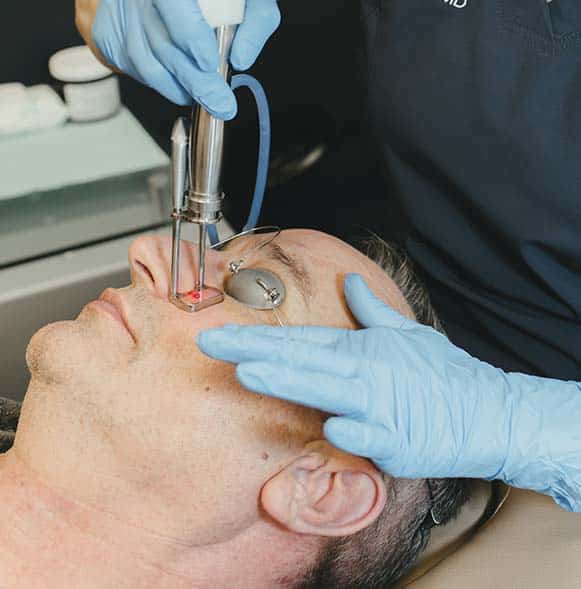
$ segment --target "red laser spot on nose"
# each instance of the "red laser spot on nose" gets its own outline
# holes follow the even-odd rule
[[[198,290],[193,290],[186,293],[185,293],[184,297],[193,301],[197,302],[201,299],[202,293]]]
[[[221,291],[215,288],[209,287],[205,287],[202,289],[195,289],[184,294],[183,296],[188,299],[192,300],[194,302],[200,302],[200,301],[219,296],[221,295]]]

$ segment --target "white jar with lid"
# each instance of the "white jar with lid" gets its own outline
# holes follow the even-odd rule
[[[113,71],[98,61],[88,46],[78,46],[62,50],[54,54],[49,61],[49,71],[53,78],[62,83],[63,95],[68,108],[70,120],[78,122],[84,122],[95,121],[111,117],[118,112],[121,106],[118,78]]]

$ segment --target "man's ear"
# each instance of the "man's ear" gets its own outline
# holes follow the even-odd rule
[[[261,494],[261,506],[276,521],[288,529],[297,533],[324,536],[349,536],[367,527],[381,514],[386,502],[387,494],[384,478],[369,461],[340,451],[327,442],[320,441],[309,445],[303,454],[279,472],[264,485]]]

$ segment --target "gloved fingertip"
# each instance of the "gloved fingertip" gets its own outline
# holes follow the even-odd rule
[[[211,344],[212,334],[204,331],[197,334],[196,339],[196,343],[202,352],[206,354],[208,353],[208,345]]]
[[[355,311],[355,305],[359,306],[366,305],[370,302],[375,302],[376,298],[363,277],[358,274],[350,274],[345,277],[344,289],[346,300],[352,311]]]
[[[253,66],[254,60],[250,60],[237,54],[232,54],[230,60],[232,66],[234,70],[241,72],[249,70]]]
[[[197,334],[196,338],[196,342],[201,351],[205,354],[216,359],[220,354],[221,350],[231,337],[231,330],[216,328],[203,331]]]
[[[350,289],[364,287],[368,287],[364,279],[360,274],[356,273],[347,273],[344,282],[344,286],[345,290]]]
[[[223,114],[221,118],[223,118],[223,120],[228,121],[232,120],[236,117],[238,113],[238,111],[237,104],[232,110],[224,113]]]
[[[392,440],[383,427],[363,422],[346,417],[330,417],[324,425],[324,435],[335,446],[349,453],[371,459],[384,471],[389,461],[389,456],[391,452]]]
[[[344,290],[346,301],[352,313],[362,327],[377,327],[400,328],[406,325],[406,318],[375,295],[368,285],[366,281],[361,275],[355,274],[348,274],[345,278]]]
[[[245,71],[251,68],[254,64],[260,52],[261,47],[257,47],[255,43],[248,41],[247,39],[237,37],[234,42],[230,58],[230,61],[235,70],[240,71]]]
[[[213,104],[206,104],[202,101],[200,101],[204,108],[213,116],[226,121],[231,120],[237,115],[238,109],[236,101],[233,97],[232,99],[225,99]]]
[[[331,417],[324,423],[323,430],[325,436],[328,440],[330,442],[337,447],[343,450],[349,451],[354,441],[352,431],[347,421],[341,417]]]

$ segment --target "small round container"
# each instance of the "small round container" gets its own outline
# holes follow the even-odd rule
[[[87,46],[79,46],[62,50],[54,54],[49,61],[49,70],[52,77],[62,84],[62,93],[68,108],[70,120],[77,122],[88,122],[101,120],[111,117],[119,111],[121,104],[118,78],[112,70],[100,63]]]

